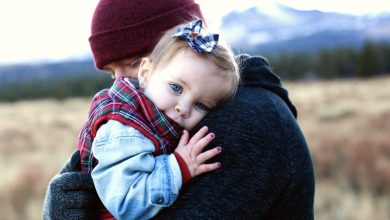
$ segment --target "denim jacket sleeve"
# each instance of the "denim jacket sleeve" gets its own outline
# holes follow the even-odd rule
[[[180,168],[173,154],[154,157],[153,154],[155,148],[151,141],[137,130],[129,126],[124,125],[117,121],[111,120],[100,127],[94,140],[92,147],[93,154],[98,161],[98,165],[92,170],[92,177],[98,194],[102,202],[112,215],[118,219],[147,219],[151,218],[155,215],[163,208],[171,205],[176,199],[182,184]]]

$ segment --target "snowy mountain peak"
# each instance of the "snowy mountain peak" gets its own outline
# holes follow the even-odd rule
[[[287,6],[275,3],[269,3],[265,4],[260,4],[254,7],[241,11],[235,11],[223,17],[221,31],[224,35],[227,41],[243,50],[250,50],[267,47],[270,45],[285,45],[282,47],[277,47],[281,50],[290,48],[291,44],[301,41],[303,45],[302,50],[317,48],[321,48],[347,46],[358,47],[365,41],[369,40],[378,41],[378,40],[390,42],[390,13],[385,13],[375,16],[359,16],[330,12],[324,12],[316,10],[307,11],[294,9]],[[298,45],[293,45],[296,50]],[[310,45],[310,43],[315,43],[315,45]]]

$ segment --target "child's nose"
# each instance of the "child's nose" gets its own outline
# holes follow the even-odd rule
[[[181,115],[183,117],[189,117],[190,115],[190,105],[184,104],[177,104],[175,107],[175,111],[179,113],[179,115]]]

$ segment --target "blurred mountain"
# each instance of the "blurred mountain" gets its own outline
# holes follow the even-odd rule
[[[68,61],[52,63],[23,64],[6,65],[0,66],[0,84],[19,84],[35,82],[46,81],[54,81],[59,79],[70,78],[76,78],[82,76],[95,76],[96,72],[99,72],[95,69],[94,64],[92,59],[88,59],[86,60]]]
[[[275,4],[272,13],[262,9],[261,7],[253,7],[240,12],[234,11],[224,17],[222,22],[221,31],[231,45],[239,52],[269,54],[279,54],[283,52],[316,52],[322,49],[332,49],[342,47],[360,48],[366,41],[377,42],[385,42],[390,43],[390,13],[384,13],[376,15],[355,16],[351,15],[313,10],[306,11],[298,10],[283,5]]]

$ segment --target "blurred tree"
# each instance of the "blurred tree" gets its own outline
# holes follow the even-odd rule
[[[332,51],[328,50],[323,50],[319,53],[316,66],[322,78],[328,79],[335,78],[336,78],[338,72],[337,71],[336,65],[337,65],[338,58]]]
[[[358,76],[363,77],[370,77],[375,75],[379,72],[380,68],[381,59],[380,56],[380,47],[379,47],[372,43],[369,42],[364,45],[358,61],[358,68],[359,66],[358,72]]]
[[[339,58],[335,61],[336,63],[337,70],[335,71],[337,72],[339,77],[346,78],[350,78],[356,76],[357,70],[358,57],[358,53],[356,51],[351,48],[342,48],[338,50],[337,50],[336,54]]]

